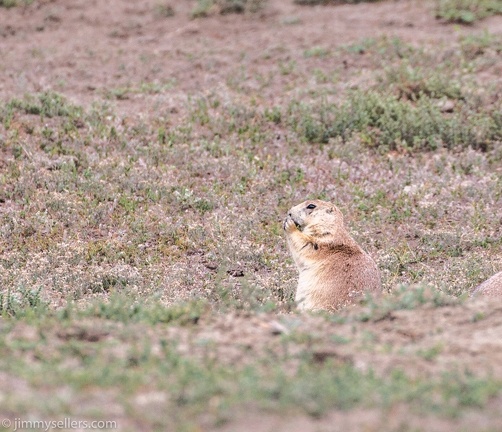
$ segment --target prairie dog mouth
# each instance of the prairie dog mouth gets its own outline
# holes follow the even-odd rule
[[[288,218],[292,221],[293,221],[297,229],[299,229],[301,232],[302,230],[303,225],[297,221],[296,217],[290,214],[288,214]]]

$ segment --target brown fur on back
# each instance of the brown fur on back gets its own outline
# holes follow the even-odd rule
[[[342,214],[338,208],[332,204],[321,200],[310,200],[296,206],[289,211],[284,223],[288,246],[299,271],[299,278],[296,299],[300,308],[312,310],[322,309],[331,310],[337,310],[358,300],[367,292],[381,293],[380,273],[374,261],[359,246],[353,239],[345,228]]]

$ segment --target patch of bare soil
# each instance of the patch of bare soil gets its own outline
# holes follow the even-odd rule
[[[365,311],[358,307],[346,312],[346,323],[327,322],[323,317],[290,315],[269,315],[257,316],[235,315],[208,318],[192,329],[171,329],[181,339],[180,350],[187,354],[204,356],[208,353],[202,348],[209,341],[214,342],[215,360],[224,364],[245,364],[265,353],[275,352],[278,358],[283,356],[286,349],[294,357],[295,350],[310,353],[313,360],[321,363],[330,360],[334,365],[349,364],[363,371],[373,370],[378,376],[386,376],[397,369],[414,378],[437,378],[456,371],[497,380],[502,380],[502,300],[477,299],[441,307],[427,306],[412,310],[393,311],[380,317],[375,317],[366,322],[353,321]],[[221,430],[230,431],[250,430],[269,431],[335,431],[358,430],[370,431],[393,430],[422,430],[435,431],[458,430],[498,430],[502,425],[499,408],[501,400],[496,397],[482,411],[466,408],[459,417],[451,419],[410,411],[409,407],[397,406],[388,411],[370,409],[364,410],[336,411],[317,419],[299,413],[286,416],[266,414],[252,408],[239,414]],[[283,365],[285,370],[295,370],[295,365],[294,360]],[[296,343],[287,344],[284,340],[293,335]],[[304,335],[304,344],[298,342]]]
[[[4,99],[30,92],[52,90],[61,92],[77,103],[86,105],[103,99],[108,91],[142,83],[156,83],[173,88],[168,92],[160,94],[132,94],[117,101],[118,113],[143,116],[157,113],[159,108],[175,111],[189,94],[234,91],[228,83],[239,75],[249,95],[276,104],[306,85],[295,78],[302,76],[302,69],[309,70],[318,64],[340,66],[338,58],[315,58],[305,61],[304,51],[317,46],[331,49],[368,38],[396,37],[415,45],[442,45],[457,40],[460,35],[478,32],[483,29],[496,33],[501,31],[501,19],[496,17],[470,27],[451,28],[433,20],[433,3],[406,0],[354,5],[304,7],[285,0],[272,0],[259,15],[228,15],[192,20],[189,15],[197,2],[191,1],[173,3],[174,16],[165,17],[158,13],[158,2],[154,0],[135,2],[124,0],[81,2],[77,1],[35,1],[31,6],[0,10],[0,47],[3,79],[0,83],[0,96]],[[355,85],[354,70],[364,81],[365,59],[363,55],[359,61],[347,59],[340,82],[348,86]],[[296,62],[296,73],[276,76],[267,88],[261,88],[254,77],[258,75],[265,77],[281,63]],[[489,79],[500,79],[501,74],[493,73]]]
[[[372,370],[383,376],[397,368],[416,378],[438,376],[446,372],[455,370],[472,372],[475,376],[489,376],[495,379],[502,379],[502,314],[502,301],[498,299],[477,299],[439,307],[431,305],[409,310],[403,309],[377,314],[366,321],[362,317],[366,309],[359,307],[349,309],[343,314],[345,322],[330,322],[325,316],[305,315],[248,314],[242,313],[205,317],[194,327],[173,328],[169,330],[180,340],[179,351],[185,354],[205,356],[207,351],[201,341],[213,341],[214,355],[222,364],[242,364],[253,361],[255,357],[272,350],[282,355],[285,349],[306,350],[312,354],[314,361],[323,362],[329,359],[353,365],[362,371]],[[295,338],[295,347],[285,347],[283,336]]]
[[[498,415],[495,405],[489,414],[485,413],[481,414],[467,411],[460,420],[448,420],[440,419],[435,416],[411,413],[407,407],[397,407],[386,412],[372,409],[361,409],[348,412],[333,412],[319,419],[294,415],[281,417],[250,411],[240,415],[236,421],[216,430],[227,432],[242,432],[252,430],[263,432],[301,432],[305,431],[326,432],[361,431],[367,432],[392,431],[422,431],[441,432],[453,430],[467,431],[472,430],[499,430],[502,426],[502,420],[498,419]]]

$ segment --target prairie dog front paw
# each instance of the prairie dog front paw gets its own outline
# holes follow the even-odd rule
[[[284,221],[283,223],[283,227],[284,231],[289,232],[291,232],[297,230],[296,224],[295,223],[291,217],[292,216],[287,216]]]

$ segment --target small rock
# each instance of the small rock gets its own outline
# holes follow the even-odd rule
[[[270,331],[272,335],[289,334],[290,332],[284,325],[279,322],[274,320],[269,323],[268,323]]]
[[[449,100],[443,100],[438,103],[438,106],[441,112],[445,112],[449,113],[453,112],[455,107],[455,103],[453,101]]]

